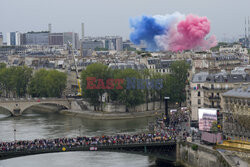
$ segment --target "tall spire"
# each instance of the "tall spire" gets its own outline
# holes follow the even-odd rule
[[[81,38],[83,42],[84,38],[84,23],[81,23],[82,33],[82,38]]]
[[[247,20],[245,16],[245,40],[247,37]]]
[[[250,36],[250,19],[248,15],[248,36],[247,37],[249,42]]]

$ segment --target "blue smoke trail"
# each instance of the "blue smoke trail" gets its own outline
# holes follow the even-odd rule
[[[147,46],[147,50],[152,51],[158,51],[159,49],[154,39],[156,35],[162,35],[165,33],[166,29],[166,25],[162,25],[158,23],[156,19],[150,16],[143,16],[139,19],[130,19],[130,23],[131,29],[132,27],[134,31],[130,34],[130,39],[134,44],[139,45],[141,42],[141,40],[145,41],[145,42]]]

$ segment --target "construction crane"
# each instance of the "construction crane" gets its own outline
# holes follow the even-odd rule
[[[82,97],[82,96],[81,81],[79,73],[77,64],[75,54],[74,53],[75,49],[72,48],[72,44],[68,41],[69,51],[71,52],[72,49],[73,61],[76,73],[76,79],[78,87],[77,93],[76,96],[78,97]]]

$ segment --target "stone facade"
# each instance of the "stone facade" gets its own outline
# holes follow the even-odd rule
[[[219,115],[218,116],[218,121],[221,121],[222,117],[222,115],[220,112],[222,107],[221,106],[221,95],[227,91],[231,90],[239,85],[250,82],[250,75],[246,74],[245,75],[233,74],[228,74],[224,72],[219,73],[215,74],[209,74],[205,72],[201,72],[194,75],[189,85],[189,92],[187,95],[187,102],[188,106],[191,110],[191,119],[197,121],[198,119],[198,109],[201,108],[216,108]],[[221,122],[218,123],[221,124]]]
[[[187,88],[188,93],[187,94],[187,104],[188,108],[190,108],[192,112],[191,111],[191,116],[192,120],[198,121],[198,109],[203,107],[204,105],[204,93],[202,87],[203,87],[206,80],[206,78],[208,75],[208,73],[206,72],[200,72],[202,73],[195,74],[189,85],[189,88]]]
[[[246,84],[244,85],[236,88],[227,92],[222,95],[222,99],[221,106],[223,107],[222,112],[223,110],[223,131],[224,135],[225,135],[232,138],[239,138],[243,139],[250,138],[250,121],[249,123],[250,117],[250,87]]]

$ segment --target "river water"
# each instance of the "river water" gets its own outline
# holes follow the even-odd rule
[[[56,113],[46,113],[30,112],[20,117],[10,117],[5,114],[0,114],[0,141],[13,141],[16,137],[16,140],[30,140],[40,138],[44,138],[48,139],[50,138],[82,136],[94,136],[122,134],[131,134],[147,132],[148,130],[148,123],[154,120],[154,118],[142,118],[126,120],[93,120],[70,116],[61,115]],[[153,158],[151,157],[134,154],[102,152],[66,152],[64,153],[54,153],[38,155],[27,156],[9,159],[0,161],[0,167],[45,167],[70,167],[68,166],[78,167],[82,166],[91,167],[121,166],[141,167],[149,167],[156,166]],[[14,128],[17,131],[14,133]]]

